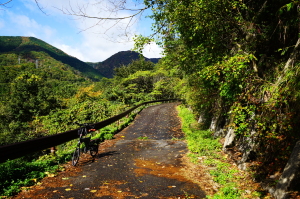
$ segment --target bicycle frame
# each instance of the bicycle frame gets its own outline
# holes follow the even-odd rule
[[[90,137],[83,137],[86,136],[89,132],[93,132],[97,130],[93,128],[90,124],[78,124],[82,127],[78,130],[79,136],[79,140],[77,144],[77,146],[73,154],[72,161],[72,165],[75,167],[79,160],[80,153],[85,152],[85,153],[89,151],[91,156],[94,157],[97,155],[98,151],[98,147],[100,140],[98,139],[90,141],[92,136],[91,134]],[[85,146],[82,150],[81,145],[83,142],[85,145]]]

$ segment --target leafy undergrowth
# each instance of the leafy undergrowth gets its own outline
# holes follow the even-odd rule
[[[37,183],[43,178],[47,176],[53,176],[64,169],[61,165],[66,162],[71,160],[73,151],[76,147],[77,139],[58,146],[55,155],[45,151],[40,152],[26,156],[13,160],[9,160],[5,162],[0,164],[0,198],[6,198],[14,195],[25,189],[30,189],[30,187]],[[99,138],[103,141],[105,140],[112,139],[115,133],[129,125],[129,124],[134,118],[137,113],[146,106],[143,106],[138,109],[128,117],[123,118],[120,122],[115,123],[103,128],[94,135],[91,139]]]
[[[188,109],[183,106],[179,106],[178,109],[180,117],[182,121],[182,130],[184,131],[190,152],[189,156],[194,163],[201,164],[205,170],[210,175],[212,179],[216,184],[217,189],[216,193],[207,196],[208,198],[213,199],[227,199],[250,198],[270,198],[260,187],[258,183],[254,183],[251,177],[251,174],[243,171],[239,170],[234,163],[228,158],[226,154],[222,152],[222,146],[219,140],[214,138],[211,131],[206,130],[202,130],[195,119],[193,114]]]
[[[17,194],[20,190],[27,189],[31,186],[35,184],[41,179],[47,176],[52,175],[61,170],[63,168],[59,164],[59,162],[64,162],[70,160],[71,154],[60,154],[56,156],[51,154],[42,156],[38,159],[33,161],[29,161],[26,157],[19,158],[14,160],[5,161],[7,162],[0,164],[0,184],[1,190],[0,194],[1,194],[0,198],[4,198],[6,196],[11,196]]]

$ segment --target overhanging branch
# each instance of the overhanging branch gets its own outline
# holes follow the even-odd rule
[[[0,6],[4,6],[10,3],[11,2],[13,1],[11,0],[8,1],[3,3],[0,3]]]
[[[82,11],[82,8],[79,8],[79,12],[75,12],[71,6],[71,10],[67,9],[63,9],[57,8],[59,10],[64,14],[68,15],[73,16],[79,17],[92,19],[105,20],[117,20],[130,19],[141,14],[150,7],[146,7],[139,9],[122,9],[124,10],[133,11],[137,11],[137,12],[131,15],[123,17],[108,17],[90,16],[86,14],[86,13]]]

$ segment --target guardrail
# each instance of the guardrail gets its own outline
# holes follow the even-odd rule
[[[30,153],[41,150],[45,149],[62,144],[71,140],[78,138],[78,129],[74,129],[76,130],[72,130],[57,134],[43,137],[30,140],[12,144],[3,146],[0,147],[0,163],[4,162],[9,159],[15,159],[23,156]],[[179,99],[167,99],[165,100],[160,100],[150,101],[139,104],[132,108],[118,115],[112,117],[103,121],[93,124],[97,130],[115,122],[124,117],[130,113],[137,108],[143,105],[157,102],[174,101],[182,101]]]

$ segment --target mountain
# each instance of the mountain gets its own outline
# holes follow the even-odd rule
[[[29,62],[33,62],[37,60],[42,61],[46,60],[40,60],[36,55],[35,57],[34,52],[43,52],[56,60],[68,65],[80,73],[84,76],[95,81],[99,80],[103,77],[100,72],[92,67],[88,64],[74,57],[70,56],[62,51],[51,45],[39,39],[32,37],[24,37],[16,36],[18,37],[8,36],[0,36],[0,54],[5,53],[13,53],[17,54],[21,58],[26,58]]]
[[[112,78],[114,73],[114,69],[123,65],[127,65],[134,60],[140,59],[142,57],[151,62],[156,63],[158,62],[160,58],[145,58],[140,54],[136,52],[132,51],[122,51],[115,54],[110,57],[102,62],[95,63],[87,62],[87,63],[80,60],[67,54],[59,49],[41,40],[33,37],[9,36],[0,36],[0,53],[16,53],[19,57],[27,59],[30,62],[35,62],[36,60],[43,61],[38,57],[34,55],[30,52],[43,52],[54,59],[68,65],[77,71],[79,71],[84,76],[96,81],[101,79],[103,76],[108,78]]]
[[[140,59],[141,56],[144,57],[140,54],[139,53],[132,51],[121,51],[113,55],[104,61],[103,62],[93,63],[88,63],[100,72],[103,76],[108,78],[112,78],[114,73],[114,69],[123,65],[127,65],[131,63],[134,60]],[[152,61],[150,62],[156,63],[158,62],[160,58],[151,58],[151,59],[143,57],[147,60],[148,61]]]

